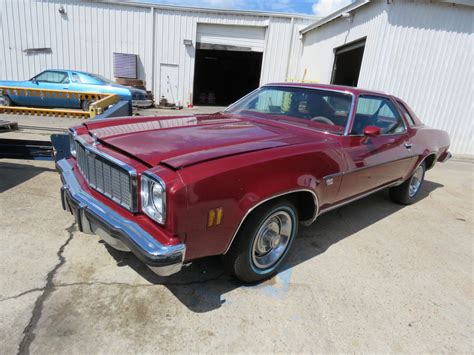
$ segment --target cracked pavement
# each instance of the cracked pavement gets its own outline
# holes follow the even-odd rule
[[[222,271],[219,258],[209,258],[195,262],[171,278],[158,278],[132,255],[110,249],[97,237],[82,234],[76,230],[72,216],[62,210],[59,195],[60,180],[52,162],[0,160],[0,234],[2,269],[0,276],[0,348],[2,354],[99,353],[194,351],[231,352],[302,352],[472,352],[472,300],[473,163],[450,161],[427,173],[422,200],[413,206],[403,207],[391,204],[385,191],[322,216],[310,227],[301,229],[288,261],[280,274],[266,282],[251,286],[242,285]]]

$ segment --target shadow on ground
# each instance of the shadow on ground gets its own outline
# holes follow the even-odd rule
[[[56,170],[45,167],[40,167],[26,164],[22,164],[6,162],[0,162],[0,193],[4,192],[42,173],[43,172],[47,171],[51,172]]]
[[[334,244],[383,219],[405,207],[391,202],[386,191],[382,191],[320,216],[312,226],[306,227],[300,227],[299,234],[293,245],[288,257],[277,276],[273,279],[251,286],[243,284],[225,272],[219,257],[213,257],[197,260],[177,274],[166,278],[157,276],[151,271],[132,254],[121,252],[108,247],[109,252],[117,261],[118,266],[132,268],[150,283],[164,285],[186,306],[191,310],[198,313],[211,311],[220,307],[225,303],[225,294],[234,289],[242,287],[265,288],[265,292],[276,295],[289,286],[291,268],[323,253]],[[431,192],[444,185],[429,181],[425,181],[422,189],[419,193],[421,199],[428,197]],[[275,278],[279,278],[279,289],[272,289],[276,283]]]

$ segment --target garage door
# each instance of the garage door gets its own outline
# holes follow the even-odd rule
[[[265,27],[240,26],[228,25],[202,24],[198,24],[197,31],[197,41],[202,49],[218,49],[215,47],[205,45],[217,45],[219,49],[224,49],[233,50],[246,51],[263,52],[265,41]]]

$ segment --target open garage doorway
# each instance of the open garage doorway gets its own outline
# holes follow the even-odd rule
[[[266,27],[252,26],[205,24],[199,23],[197,27],[196,50],[193,96],[193,103],[197,105],[207,105],[226,106],[234,102],[259,86],[265,42]]]
[[[331,80],[331,84],[357,87],[361,66],[365,45],[365,37],[363,40],[359,40],[335,49],[335,57],[333,67],[333,71]]]
[[[206,105],[227,106],[258,87],[259,86],[263,52],[208,49],[197,49],[196,54],[193,99],[194,104],[201,105]]]

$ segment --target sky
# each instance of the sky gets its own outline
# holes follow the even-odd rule
[[[199,7],[219,8],[239,10],[248,10],[274,12],[299,13],[320,16],[326,16],[335,11],[349,4],[355,0],[142,0],[140,1],[153,2],[162,4]]]

